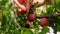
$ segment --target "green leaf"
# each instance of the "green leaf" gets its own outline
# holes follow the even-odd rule
[[[26,30],[26,31],[22,33],[24,34],[32,34],[34,33],[30,30]]]
[[[6,10],[4,12],[3,10],[3,15],[8,16],[9,18],[10,14],[10,11]]]
[[[60,10],[60,0],[54,0],[55,2],[55,7]]]
[[[42,32],[44,33],[49,32],[49,29],[46,25],[44,28],[43,26]]]
[[[34,29],[35,27],[38,31],[39,29],[39,23],[38,19],[35,19],[34,24],[33,22]]]

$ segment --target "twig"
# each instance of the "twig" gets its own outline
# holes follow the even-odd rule
[[[41,16],[35,16],[38,18],[48,17],[46,18],[55,17],[60,16],[60,13],[56,13],[58,14],[47,15],[49,16],[45,16],[39,15]]]

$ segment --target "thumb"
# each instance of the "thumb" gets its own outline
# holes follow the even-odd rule
[[[26,11],[26,7],[23,5],[21,5],[20,8],[25,11]]]

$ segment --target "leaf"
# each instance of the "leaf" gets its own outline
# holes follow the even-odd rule
[[[15,34],[21,34],[21,32],[20,32],[16,30],[15,29]]]
[[[44,33],[49,32],[49,29],[46,25],[44,28],[43,26],[42,32]]]
[[[22,33],[24,34],[32,34],[34,33],[30,30],[26,30],[26,31]]]
[[[5,6],[5,4],[9,1],[7,0],[2,0],[1,2],[1,6]]]
[[[3,18],[2,21],[2,29],[4,32],[5,28],[4,30],[7,20],[6,16],[3,15],[2,18]]]
[[[45,34],[47,33],[40,32],[37,34]]]
[[[3,15],[8,16],[10,16],[10,11],[6,10],[4,12],[3,10]]]
[[[37,28],[35,29],[39,30],[39,20],[37,19],[36,18],[33,24],[34,28]]]
[[[60,0],[54,0],[55,2],[55,7],[60,10]]]

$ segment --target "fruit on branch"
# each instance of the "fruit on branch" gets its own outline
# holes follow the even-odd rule
[[[33,22],[35,18],[35,15],[33,13],[29,13],[27,17],[28,21]]]
[[[22,9],[20,9],[16,11],[17,14],[21,14],[22,15],[26,14],[27,11]]]
[[[48,26],[49,24],[49,20],[46,18],[41,18],[40,23],[40,24],[43,28],[43,26]]]
[[[26,23],[25,26],[25,28],[30,28],[31,24],[30,23]]]

